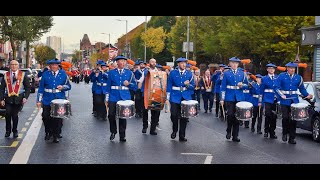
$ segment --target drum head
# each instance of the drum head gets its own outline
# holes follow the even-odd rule
[[[198,101],[194,100],[184,100],[180,102],[182,103],[180,104],[191,105],[198,104]]]
[[[249,108],[253,107],[253,104],[249,102],[245,101],[241,101],[241,102],[236,103],[236,107],[243,108]]]
[[[134,101],[130,100],[121,100],[117,102],[118,105],[123,106],[130,105],[134,104]]]
[[[307,104],[303,103],[295,103],[290,105],[292,106],[290,107],[299,108],[304,108],[308,106]]]
[[[71,102],[65,99],[55,99],[51,101],[51,103],[58,104],[67,104]]]

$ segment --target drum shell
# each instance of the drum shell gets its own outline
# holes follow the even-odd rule
[[[236,106],[236,111],[235,115],[238,120],[245,121],[250,121],[252,119],[253,115],[253,106],[249,107],[240,107]]]
[[[199,105],[198,103],[190,104],[185,104],[181,103],[181,117],[184,118],[196,117],[198,115],[199,109]]]
[[[132,118],[135,114],[135,107],[134,103],[126,105],[121,105],[117,103],[116,106],[116,113],[119,119],[120,118],[125,119]]]
[[[308,110],[308,106],[304,107],[292,107],[291,105],[290,109],[291,107],[291,116],[292,120],[299,121],[304,121],[308,119],[309,115]]]
[[[64,103],[55,103],[51,102],[50,105],[51,109],[50,112],[50,116],[54,118],[69,118],[71,114],[72,116],[71,110],[71,106],[70,102]]]
[[[167,73],[163,71],[155,71],[153,72],[149,71],[146,77],[144,87],[144,105],[145,109],[156,110],[161,110],[165,107],[164,106],[166,99],[167,76]]]

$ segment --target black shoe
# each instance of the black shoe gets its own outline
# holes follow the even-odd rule
[[[296,143],[295,139],[290,139],[290,137],[288,143],[291,144],[296,144]]]
[[[232,138],[232,141],[236,142],[240,142],[240,140],[237,136],[236,138]]]
[[[113,140],[114,139],[116,134],[115,133],[111,133],[110,138],[110,140]]]
[[[157,132],[153,131],[150,131],[150,134],[153,135],[157,135]]]
[[[215,117],[218,117],[218,114],[216,114]]]
[[[231,133],[227,133],[226,138],[229,139],[231,138]]]
[[[11,133],[10,132],[6,132],[5,135],[5,137],[9,137]]]
[[[53,143],[59,143],[59,141],[58,137],[53,137]]]
[[[141,132],[145,134],[147,132],[147,128],[143,128],[142,130],[143,131]]]
[[[207,110],[205,110],[205,113],[207,113]]]
[[[277,139],[277,136],[273,134],[270,134],[270,138],[273,139]]]
[[[171,137],[171,139],[175,139],[176,137],[176,132],[172,132]]]
[[[13,138],[17,138],[18,137],[18,133],[16,132],[14,133],[13,134]]]
[[[46,137],[43,139],[48,140],[50,139],[50,137],[49,133],[46,133],[45,136]]]
[[[212,113],[212,109],[210,109],[210,113]]]
[[[255,132],[255,128],[251,128],[251,132],[254,133]]]
[[[122,142],[126,142],[126,141],[125,137],[121,137],[120,140]]]
[[[268,137],[268,133],[264,133],[264,137],[267,138]]]
[[[184,141],[184,142],[188,140],[184,137],[179,137],[179,141]]]
[[[282,139],[285,143],[287,140],[287,134],[283,134],[285,135],[282,135]]]
[[[60,134],[56,137],[61,138],[62,138],[62,135]]]

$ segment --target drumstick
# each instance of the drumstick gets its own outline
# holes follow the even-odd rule
[[[259,117],[260,119],[260,114],[261,106],[259,106]]]

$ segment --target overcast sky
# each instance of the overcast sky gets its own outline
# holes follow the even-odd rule
[[[57,36],[61,37],[62,45],[62,51],[64,50],[65,53],[72,53],[74,49],[79,49],[80,38],[81,40],[84,34],[88,34],[91,43],[99,42],[101,41],[105,43],[109,43],[109,38],[108,34],[110,33],[110,41],[113,45],[117,40],[117,39],[126,33],[126,21],[118,21],[115,19],[127,20],[128,24],[128,32],[140,24],[145,22],[146,16],[53,16],[54,20],[53,21],[54,24],[50,31],[42,36],[41,41],[42,43],[46,43],[46,37],[51,36]],[[149,22],[151,16],[147,16]],[[100,34],[104,32],[106,34]]]

